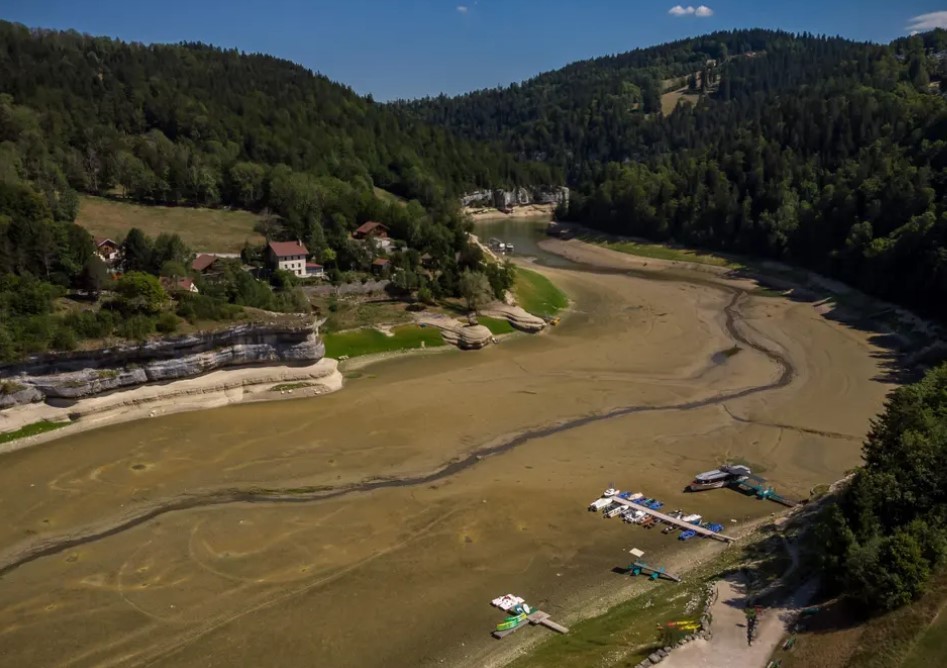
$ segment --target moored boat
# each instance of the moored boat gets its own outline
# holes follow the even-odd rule
[[[742,465],[724,465],[717,469],[698,474],[688,486],[688,491],[700,491],[721,488],[731,484],[739,482],[752,474],[751,470],[747,467]]]

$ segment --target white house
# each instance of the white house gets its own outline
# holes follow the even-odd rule
[[[96,247],[96,252],[103,261],[110,267],[116,264],[120,258],[121,254],[121,249],[119,244],[112,240],[107,238],[95,238],[94,242]]]
[[[268,263],[272,269],[279,269],[291,272],[298,277],[306,277],[306,259],[309,253],[306,247],[300,241],[292,241],[288,242],[269,242],[267,249],[267,257]]]

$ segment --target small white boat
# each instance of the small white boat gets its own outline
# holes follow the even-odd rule
[[[693,514],[685,516],[680,519],[685,522],[690,523],[701,520],[702,516],[699,514]]]
[[[625,508],[625,506],[619,504],[604,513],[604,518],[611,518],[616,516],[622,512]]]
[[[630,523],[639,524],[647,518],[647,514],[641,510],[634,510],[624,518]]]
[[[620,492],[620,490],[613,488],[609,488],[604,491],[603,496],[606,497],[610,497],[618,495]]]
[[[612,504],[612,500],[607,498],[601,498],[592,502],[589,507],[589,511],[600,511]]]

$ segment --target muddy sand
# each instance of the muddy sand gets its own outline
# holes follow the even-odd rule
[[[392,359],[361,369],[342,392],[300,401],[250,404],[110,426],[4,455],[0,469],[0,578],[0,645],[3,665],[56,666],[366,666],[494,665],[548,631],[531,628],[499,643],[488,635],[501,616],[488,603],[500,593],[515,592],[568,625],[642,585],[612,572],[633,545],[645,550],[649,561],[684,567],[722,547],[705,542],[682,544],[673,538],[587,513],[586,505],[610,483],[661,498],[669,508],[692,509],[735,530],[778,509],[723,489],[690,496],[681,491],[693,475],[729,458],[742,457],[788,495],[804,496],[813,485],[835,480],[859,461],[860,441],[887,391],[869,335],[828,321],[809,304],[745,294],[746,285],[727,283],[716,277],[663,274],[660,281],[625,275],[626,260],[600,248],[584,260],[607,267],[597,272],[543,269],[573,297],[573,309],[560,326],[536,337],[516,337],[483,351]]]

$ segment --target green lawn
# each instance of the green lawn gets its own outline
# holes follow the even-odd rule
[[[515,295],[520,306],[532,314],[543,316],[551,316],[568,306],[568,297],[547,278],[537,272],[517,267],[514,288]]]
[[[58,429],[67,426],[69,422],[51,422],[45,420],[27,425],[16,431],[0,434],[0,444],[8,443],[21,438],[29,437]]]
[[[947,663],[947,613],[941,611],[938,617],[924,632],[903,664],[901,668],[927,668]]]
[[[482,316],[477,317],[478,323],[486,327],[495,335],[499,335],[512,333],[517,330],[505,319]]]
[[[584,668],[602,665],[633,666],[664,645],[664,639],[656,626],[667,622],[700,619],[700,611],[684,612],[690,598],[698,593],[698,587],[694,585],[676,585],[663,582],[648,584],[647,592],[610,609],[606,614],[571,625],[569,634],[551,636],[529,653],[511,664],[512,668]]]
[[[117,241],[125,236],[131,227],[137,227],[153,238],[162,232],[179,234],[191,250],[226,253],[239,253],[247,240],[252,244],[262,245],[265,239],[253,230],[259,216],[248,211],[184,207],[149,206],[97,197],[81,196],[79,210],[76,222],[95,236],[111,238]]]
[[[342,356],[354,357],[378,353],[421,348],[422,346],[428,348],[446,345],[438,329],[431,327],[422,328],[414,324],[393,328],[394,336],[388,336],[375,329],[362,329],[337,333],[328,333],[323,335],[327,356],[336,359]]]

